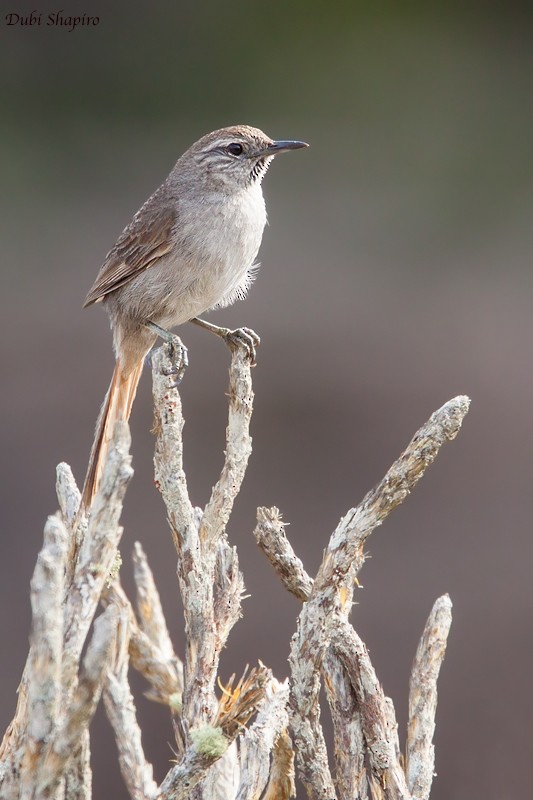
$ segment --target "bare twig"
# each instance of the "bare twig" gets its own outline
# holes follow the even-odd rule
[[[335,582],[340,589],[341,583],[347,592],[345,603],[351,602],[354,580],[364,560],[363,547],[367,538],[408,495],[435,459],[442,445],[456,438],[471,401],[465,396],[457,396],[433,413],[428,422],[419,429],[401,456],[392,465],[382,480],[366,495],[358,506],[349,510],[341,520],[331,538],[321,570],[334,574],[339,570]]]
[[[56,494],[58,499],[63,520],[66,526],[72,526],[76,519],[78,512],[81,498],[81,494],[78,488],[70,467],[67,463],[61,462],[56,469]]]
[[[291,724],[297,745],[298,763],[310,800],[333,796],[333,788],[319,716],[320,670],[334,630],[338,631],[345,621],[352,603],[354,580],[364,560],[363,546],[368,536],[407,495],[434,460],[442,444],[456,436],[469,405],[468,397],[459,397],[450,401],[432,415],[430,419],[416,434],[402,455],[391,467],[382,481],[365,497],[360,505],[350,510],[341,521],[332,536],[315,580],[312,584],[285,537],[277,509],[259,509],[256,537],[288,589],[302,599],[307,599],[298,621],[298,627],[291,646]],[[396,735],[396,725],[382,695],[371,693],[371,700],[357,693],[364,689],[369,675],[370,662],[357,651],[352,638],[352,653],[359,653],[356,670],[348,672],[361,713],[362,729],[369,752],[375,786],[384,788],[386,798],[409,797],[404,772],[400,765],[396,746],[389,745]],[[361,772],[362,762],[361,758],[351,766],[357,775]],[[335,717],[335,694],[330,687],[329,696]],[[341,644],[336,636],[336,648],[341,656]],[[348,670],[347,661],[343,660],[344,670]],[[359,732],[356,728],[352,733],[357,737]],[[373,714],[368,713],[369,701]],[[381,700],[376,707],[375,697]]]
[[[65,768],[72,755],[78,749],[80,732],[87,728],[94,714],[101,692],[117,624],[116,608],[110,607],[95,621],[94,630],[82,666],[77,687],[72,698],[72,702],[56,735],[47,750],[37,783],[36,798],[50,798],[62,779]]]
[[[176,662],[177,658],[171,641],[156,585],[144,551],[140,543],[136,542],[134,546],[133,556],[134,574],[137,593],[136,603],[139,625],[141,629],[157,647],[166,661],[172,661]],[[180,661],[180,669],[183,670]]]
[[[367,782],[365,764],[366,745],[358,700],[344,668],[332,644],[326,651],[322,668],[322,677],[330,710],[333,728],[334,780],[339,800],[365,799],[367,795]]]
[[[189,498],[186,478],[183,468],[183,446],[181,433],[184,423],[180,397],[173,378],[171,361],[163,346],[152,353],[153,392],[155,411],[154,431],[156,435],[156,441],[154,461],[156,486],[161,492],[169,517],[169,522],[175,535],[184,540],[190,540],[197,547],[197,527],[194,510]]]
[[[286,732],[288,725],[287,705],[289,693],[288,681],[282,684],[272,677],[266,690],[265,699],[254,723],[240,738],[239,742],[241,775],[239,788],[236,800],[259,800],[271,775],[271,783],[265,796],[280,800],[290,796],[286,791],[293,788],[294,772],[293,760],[294,756],[289,738]],[[271,769],[270,765],[271,755],[273,760]]]
[[[50,517],[45,530],[45,541],[32,581],[33,626],[30,653],[22,679],[15,717],[7,731],[0,750],[0,759],[8,768],[0,773],[0,789],[2,800],[19,797],[24,800],[63,797],[68,782],[73,797],[89,796],[91,780],[88,740],[85,733],[100,696],[104,667],[113,633],[114,611],[104,614],[96,624],[86,655],[80,669],[80,657],[121,533],[118,523],[124,491],[132,473],[128,451],[129,433],[125,424],[117,426],[88,530],[83,519],[77,532],[84,535],[83,542],[74,531],[79,494],[70,470],[63,464],[58,469],[57,488],[62,517]]]
[[[91,515],[87,530],[80,548],[71,586],[67,595],[65,611],[65,636],[63,662],[63,685],[66,699],[75,685],[77,667],[84,643],[105,583],[109,575],[122,533],[119,521],[125,491],[133,473],[130,463],[130,434],[126,423],[118,422],[115,426],[113,441],[104,470],[100,488],[91,507]]]
[[[429,798],[434,771],[434,751],[433,740],[437,699],[437,680],[444,656],[452,617],[452,604],[447,594],[435,601],[417,650],[411,674],[409,700],[409,717],[407,733],[406,766],[408,785],[414,800],[425,800]]]
[[[333,644],[353,687],[357,700],[372,774],[382,788],[384,797],[394,800],[401,798],[408,800],[409,796],[405,779],[405,775],[397,757],[394,739],[390,734],[391,712],[370,660],[365,646],[349,624],[337,619],[332,621],[330,633]]]
[[[332,717],[334,736],[335,774],[334,781],[340,800],[350,800],[354,797],[364,798],[366,790],[366,776],[364,766],[365,747],[358,707],[353,690],[339,661],[332,649],[328,648],[324,657],[322,674]],[[257,523],[254,533],[257,543],[266,555],[286,588],[299,599],[305,601],[309,598],[313,585],[313,580],[305,570],[301,561],[295,554],[293,549],[285,534],[285,525],[277,508],[261,508],[257,508]]]
[[[299,599],[304,601],[308,599],[311,593],[313,581],[306,572],[301,561],[296,555],[285,533],[286,524],[282,521],[280,511],[275,507],[270,508],[258,507],[257,512],[257,524],[254,532],[254,536],[259,546],[266,555],[286,589]]]
[[[137,591],[137,601],[138,623],[131,606],[119,584],[115,582],[106,593],[106,597],[129,609],[129,654],[133,667],[143,675],[152,687],[147,696],[152,700],[176,707],[177,697],[181,698],[183,691],[183,664],[174,651],[163,612],[159,596],[152,573],[141,545],[137,541],[133,551],[134,574]]]
[[[114,581],[105,591],[102,598],[104,605],[113,603],[120,609],[127,609],[129,617],[128,639],[129,645],[129,655],[132,665],[148,682],[151,688],[148,695],[149,699],[167,705],[171,705],[170,697],[177,694],[181,695],[183,690],[182,673],[178,672],[174,660],[167,660],[156,645],[151,640],[139,627],[130,603],[118,581]]]
[[[222,757],[213,763],[202,782],[201,786],[197,787],[196,792],[198,795],[209,800],[234,800],[238,789],[240,773],[239,760],[239,756],[237,744],[237,739],[230,744]]]
[[[230,393],[225,463],[204,514],[193,510],[188,497],[182,465],[182,439],[183,419],[179,395],[170,375],[170,363],[167,348],[161,347],[152,358],[157,440],[155,462],[157,483],[162,492],[178,553],[178,574],[186,621],[187,641],[185,662],[187,679],[183,695],[183,718],[189,728],[211,723],[216,710],[215,683],[220,652],[232,627],[240,615],[240,598],[244,589],[235,550],[229,547],[224,538],[226,525],[244,474],[251,446],[248,432],[252,400],[250,363],[243,349],[233,351],[230,372]]]
[[[204,779],[209,769],[226,751],[228,744],[224,739],[216,739],[213,747],[209,737],[210,731],[214,730],[216,735],[216,729],[201,729],[200,733],[204,734],[206,740],[204,752],[204,741],[200,742],[199,746],[192,745],[188,748],[180,762],[170,770],[161,785],[157,800],[189,800],[193,789]],[[214,746],[220,743],[220,747]]]
[[[162,494],[178,555],[178,576],[183,602],[187,633],[187,643],[185,663],[188,680],[184,688],[183,707],[184,718],[189,726],[193,727],[212,718],[216,705],[214,686],[218,660],[214,638],[214,620],[212,575],[214,571],[214,556],[206,565],[199,537],[199,515],[190,504],[182,462],[182,431],[184,423],[180,398],[172,376],[170,355],[165,347],[161,347],[152,355],[153,386],[155,413],[156,448],[154,461],[155,465],[156,483]]]
[[[292,640],[289,661],[291,669],[290,724],[294,736],[299,772],[310,800],[334,800],[336,794],[328,763],[327,751],[320,719],[319,693],[320,689],[320,667],[325,649],[328,643],[325,631],[325,622],[328,613],[327,602],[323,611],[320,604],[326,599],[321,595],[317,595],[315,601],[312,597],[305,605],[299,617],[296,632]]]
[[[220,652],[241,612],[241,602],[244,586],[235,549],[230,547],[225,537],[225,530],[234,501],[243,479],[251,447],[249,428],[252,406],[250,363],[243,349],[233,351],[230,370],[229,418],[226,436],[226,454],[222,472],[204,512],[191,507],[182,466],[182,439],[183,419],[179,395],[172,381],[168,350],[163,346],[152,358],[157,441],[155,458],[156,482],[162,492],[178,555],[178,575],[186,622],[185,684],[183,694],[182,726],[185,750],[179,762],[168,774],[161,787],[161,798],[181,797],[184,785],[190,791],[206,774],[209,767],[224,756],[220,769],[224,772],[231,762],[228,747],[259,704],[265,691],[265,680],[262,670],[255,670],[230,704],[220,706],[216,701],[215,686]],[[220,737],[214,749],[209,743],[211,736]],[[208,797],[214,796],[207,781],[205,788]]]
[[[354,797],[366,798],[366,774],[364,766],[365,746],[358,705],[351,685],[333,649],[328,647],[324,657],[322,673],[333,724],[335,765],[335,784],[340,800],[350,800]],[[285,527],[277,508],[257,508],[257,525],[253,533],[257,542],[270,561],[285,587],[298,598],[305,601],[309,598],[313,585],[313,579],[306,573],[285,534]]]
[[[253,405],[253,396],[250,365],[250,360],[244,347],[232,351],[228,397],[229,397],[229,414],[226,435],[226,448],[224,465],[219,479],[213,488],[210,499],[205,509],[200,527],[200,540],[207,543],[218,541],[225,532],[234,502],[242,483],[251,451],[251,440],[249,429]]]
[[[65,565],[65,582],[68,587],[72,581],[80,546],[87,531],[88,519],[84,516],[78,520],[78,514],[80,506],[81,495],[69,465],[61,462],[56,469],[56,493],[58,500],[62,519],[68,533],[68,552]]]
[[[115,642],[114,663],[106,672],[103,695],[106,712],[114,731],[118,749],[120,769],[132,800],[150,800],[157,795],[157,785],[153,778],[153,769],[145,757],[141,740],[141,731],[137,721],[135,705],[128,681],[128,651],[130,632],[130,608],[125,604],[118,611],[118,623]]]
[[[298,761],[303,780],[310,798],[335,798],[335,790],[328,764],[326,748],[320,722],[320,709],[318,699],[320,688],[319,670],[327,643],[323,637],[324,619],[315,620],[314,630],[309,630],[308,623],[313,615],[307,603],[298,621],[298,628],[292,643],[290,660],[292,677],[291,686],[291,724],[298,746]],[[254,535],[259,545],[271,562],[286,588],[301,600],[309,600],[313,592],[313,581],[305,571],[301,562],[296,556],[284,532],[284,524],[277,508],[257,508],[257,524]],[[320,599],[313,607],[313,613],[320,607]]]
[[[31,584],[32,630],[30,640],[29,673],[31,677],[27,686],[27,724],[25,742],[25,752],[22,764],[22,795],[31,797],[33,791],[34,765],[39,763],[43,751],[55,732],[60,719],[63,630],[64,579],[68,537],[61,520],[56,517],[49,517],[44,530],[44,544],[38,558]]]
[[[165,660],[159,650],[139,628],[133,623],[130,635],[130,656],[132,665],[149,683],[152,689],[145,695],[151,700],[175,707],[177,700],[183,694],[183,674],[177,670],[174,662]]]

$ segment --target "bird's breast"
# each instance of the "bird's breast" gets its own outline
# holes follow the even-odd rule
[[[229,196],[206,195],[194,209],[180,210],[180,220],[176,232],[173,263],[174,272],[170,303],[176,311],[176,321],[172,324],[179,324],[178,318],[187,306],[187,319],[223,302],[244,283],[257,255],[266,221],[266,211],[261,188],[258,184],[241,193]]]
[[[251,265],[257,254],[266,222],[266,214],[264,201],[260,186],[256,185],[241,193],[227,197],[215,198],[203,205],[195,222],[195,229],[198,233],[199,260],[205,263],[206,269],[219,272],[222,276],[228,272],[245,272]]]

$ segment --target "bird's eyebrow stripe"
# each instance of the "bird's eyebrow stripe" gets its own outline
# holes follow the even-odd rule
[[[241,144],[246,142],[244,138],[238,135],[237,135],[229,141],[228,138],[218,140],[210,144],[213,150],[214,149],[228,146],[228,144],[237,143]]]
[[[199,162],[203,162],[207,158],[208,158],[213,151],[224,149],[230,144],[235,143],[244,144],[246,143],[246,139],[237,133],[231,140],[227,138],[217,140],[210,143],[208,149],[198,153],[196,157]]]

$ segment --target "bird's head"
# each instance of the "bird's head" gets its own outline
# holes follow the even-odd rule
[[[259,129],[243,125],[238,125],[217,130],[206,135],[192,145],[180,160],[187,159],[193,162],[209,181],[237,191],[256,183],[260,183],[274,157],[279,153],[309,146],[305,142],[292,140],[273,140]]]

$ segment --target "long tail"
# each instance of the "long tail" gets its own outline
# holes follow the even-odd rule
[[[82,513],[88,510],[98,489],[107,455],[109,444],[113,436],[115,421],[129,419],[133,402],[142,371],[144,358],[141,358],[134,368],[125,376],[120,361],[117,360],[111,383],[103,403],[96,425],[95,436],[91,452],[83,489],[80,507]]]

